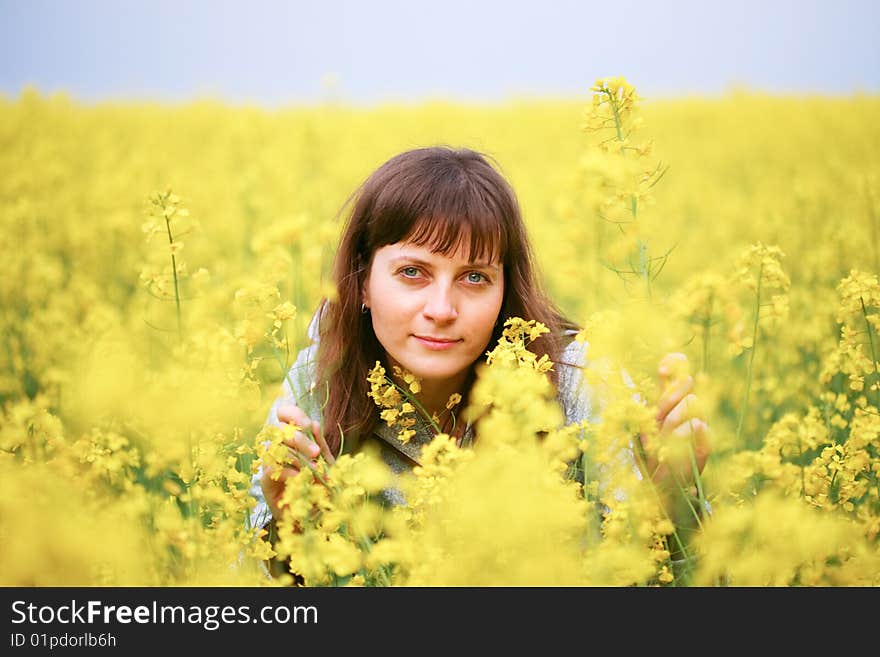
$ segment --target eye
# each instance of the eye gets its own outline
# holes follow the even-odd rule
[[[483,274],[479,272],[471,272],[467,274],[467,282],[475,284],[479,284],[483,282],[488,282],[487,277]]]
[[[418,276],[420,272],[418,268],[413,266],[408,266],[401,269],[399,273],[403,274],[404,277],[410,278],[414,278]]]

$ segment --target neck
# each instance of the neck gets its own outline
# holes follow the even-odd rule
[[[446,409],[446,405],[450,397],[454,393],[462,394],[464,385],[467,378],[467,372],[451,379],[447,379],[438,381],[428,380],[423,380],[421,383],[422,387],[421,391],[417,397],[419,401],[429,414],[436,413],[439,417]]]
[[[419,402],[427,412],[429,417],[435,415],[441,419],[441,427],[449,414],[446,405],[451,395],[455,392],[465,397],[465,388],[472,383],[470,370],[466,370],[460,374],[448,379],[434,380],[425,379],[421,381],[422,388],[417,397]],[[458,416],[462,412],[463,402],[455,406],[451,411]]]
[[[474,365],[452,377],[439,379],[424,378],[420,379],[421,391],[414,397],[426,412],[429,420],[435,415],[440,418],[440,426],[443,427],[449,419],[450,413],[446,406],[452,393],[459,393],[463,399],[451,410],[458,419],[464,408],[467,396],[466,392],[474,381]],[[386,354],[388,369],[398,364]],[[399,379],[396,384],[405,386]],[[457,427],[462,423],[456,422]]]

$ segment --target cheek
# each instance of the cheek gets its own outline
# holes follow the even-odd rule
[[[372,275],[369,280],[368,288],[371,311],[376,319],[382,321],[397,314],[399,310],[401,296],[390,279],[382,275]]]
[[[390,293],[386,290],[385,294],[380,293],[373,297],[373,303],[371,307],[372,322],[375,334],[386,348],[393,342],[400,340],[408,334],[409,328],[416,313],[416,307],[411,303],[407,303],[408,300],[405,295]]]
[[[475,321],[473,325],[474,331],[488,339],[492,334],[500,312],[502,300],[500,296],[496,299],[494,299],[487,303],[480,303],[474,310],[473,316]]]
[[[493,309],[488,309],[483,315],[481,323],[482,332],[487,335],[491,334],[497,321],[498,311]]]
[[[372,311],[376,320],[389,327],[395,326],[399,327],[401,322],[414,315],[417,311],[417,304],[414,304],[412,298],[395,290],[386,292],[376,296],[372,307]]]

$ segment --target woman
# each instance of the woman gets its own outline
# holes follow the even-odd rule
[[[484,156],[471,150],[434,147],[406,151],[385,162],[359,188],[336,255],[333,273],[338,299],[322,303],[308,330],[314,344],[301,351],[285,385],[285,394],[271,407],[269,424],[292,423],[304,429],[286,443],[307,460],[323,455],[330,463],[342,452],[356,451],[365,441],[380,440],[384,461],[397,473],[418,465],[420,448],[436,434],[425,420],[415,425],[415,435],[405,443],[379,419],[376,406],[369,396],[368,374],[378,360],[390,372],[395,365],[422,380],[418,398],[426,411],[439,417],[442,429],[468,444],[476,438],[473,426],[453,423],[446,402],[460,394],[459,408],[465,408],[477,365],[500,337],[506,317],[540,321],[551,330],[529,346],[539,356],[546,354],[556,365],[549,373],[568,423],[591,419],[590,403],[580,386],[580,368],[585,362],[583,344],[572,340],[578,328],[564,316],[543,291],[514,190]],[[658,403],[661,436],[694,434],[700,470],[708,455],[705,423],[688,415],[693,379],[688,379],[671,388]],[[299,470],[294,467],[284,469],[276,481],[266,469],[255,476],[252,492],[259,500],[252,521],[260,526],[279,513],[278,502],[287,479]],[[661,378],[674,360],[684,356],[673,353],[661,362]],[[650,462],[647,468],[660,479],[669,475]],[[389,501],[401,502],[390,489]]]

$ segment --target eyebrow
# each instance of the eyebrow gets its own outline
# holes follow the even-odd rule
[[[409,255],[403,255],[390,259],[391,264],[397,264],[403,261],[407,261],[426,266],[431,266],[432,263],[418,257]],[[487,262],[469,262],[463,267],[475,267],[489,269],[499,271],[501,267]]]

